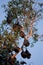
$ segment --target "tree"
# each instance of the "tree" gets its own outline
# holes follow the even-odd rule
[[[34,43],[36,43],[40,37],[43,37],[43,33],[42,35],[40,35],[37,33],[36,33],[38,29],[34,26],[37,26],[33,24],[38,22],[35,20],[39,20],[42,16],[43,8],[42,10],[43,3],[39,3],[38,1],[38,3],[33,0],[22,0],[24,1],[20,0],[12,0],[10,1],[9,1],[7,6],[4,5],[6,14],[7,14],[6,17],[6,19],[2,21],[2,23],[0,27],[1,28],[0,39],[0,47],[3,51],[4,48],[4,50],[7,49],[8,55],[6,57],[10,55],[8,54],[13,52],[11,51],[15,51],[15,54],[11,54],[10,58],[8,59],[15,59],[17,54],[21,51],[22,51],[21,54],[21,55],[23,58],[27,58],[30,59],[31,55],[29,51],[28,52],[27,47],[29,47],[30,43],[28,39],[31,37],[29,36],[31,36],[33,40],[31,47],[33,44]],[[18,43],[20,42],[17,42],[21,39],[19,38],[23,38],[24,40],[23,44],[21,48],[19,48]],[[34,7],[34,4],[38,4],[40,7],[37,11]],[[24,45],[26,49],[25,52],[23,48],[24,48]],[[1,52],[2,55],[2,50]],[[6,56],[6,51],[5,54]]]

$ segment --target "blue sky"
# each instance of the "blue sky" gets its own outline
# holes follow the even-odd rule
[[[4,18],[5,20],[5,15],[6,15],[4,11],[4,8],[1,7],[3,4],[8,4],[6,3],[10,0],[0,0],[0,23],[1,23]]]
[[[32,57],[31,55],[31,59],[27,60],[27,59],[24,60],[28,62],[27,65],[29,65],[29,63],[33,63],[30,65],[43,65],[43,42],[42,41],[38,41],[35,45],[34,43],[34,47],[30,48],[31,47],[28,48],[31,53]],[[5,14],[4,10],[1,6],[2,5],[5,3],[6,5],[9,0],[0,0],[0,24],[1,23],[3,19],[4,19],[6,14]],[[38,32],[39,34],[43,34],[43,29],[42,31],[43,25],[43,19],[39,21],[38,22],[38,26],[37,24]],[[18,54],[17,56],[19,60],[22,60],[20,55]],[[43,0],[39,0],[37,1],[43,2]],[[22,39],[20,42],[23,41]]]

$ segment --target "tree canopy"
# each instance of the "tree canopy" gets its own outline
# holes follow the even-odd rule
[[[21,50],[21,56],[25,59],[26,58],[30,59],[31,57],[31,53],[27,50],[27,46],[28,48],[30,44],[29,39],[31,37],[33,41],[32,42],[31,46],[32,48],[33,44],[37,42],[39,38],[43,37],[43,34],[41,35],[37,33],[37,29],[38,30],[36,26],[37,24],[36,25],[37,21],[38,20],[43,17],[43,11],[42,6],[43,8],[43,3],[39,3],[38,1],[38,3],[34,0],[9,0],[8,4],[6,5],[4,5],[5,11],[6,13],[5,20],[3,20],[1,25],[0,26],[0,47],[2,51],[3,49],[6,50],[7,49],[8,54],[7,52],[8,55],[5,56],[7,57],[9,54],[10,52],[15,51],[15,54],[11,55],[10,59],[11,58],[12,59],[16,58],[16,56]],[[22,40],[20,39],[24,39],[23,44],[20,49],[19,45],[19,40]],[[35,5],[38,5],[39,7],[40,8],[35,8]],[[24,65],[22,64],[27,64],[24,62],[20,62],[21,63],[20,64]],[[26,49],[24,52],[24,47]],[[3,51],[0,52],[1,54],[2,52]],[[4,53],[6,54],[6,52]],[[19,62],[16,62],[18,63],[19,63]],[[20,65],[18,64],[17,64],[18,65]]]

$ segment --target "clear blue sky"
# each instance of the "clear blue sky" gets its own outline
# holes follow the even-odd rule
[[[30,48],[29,46],[29,50],[31,53],[32,54],[31,59],[27,60],[28,59],[25,59],[28,63],[27,65],[29,65],[29,63],[31,63],[33,63],[30,65],[43,65],[43,42],[39,41],[33,46],[35,47]],[[9,0],[0,0],[0,23],[1,23],[3,19],[4,19],[6,14],[5,15],[4,10],[1,6],[1,5],[5,3],[6,5]],[[43,19],[39,21],[37,22],[39,22],[37,26],[38,30],[39,28],[38,33],[43,34],[43,29],[42,31],[43,25]],[[19,60],[21,59],[22,60],[20,55],[18,54],[17,56]],[[43,0],[39,0],[37,1],[43,2]]]

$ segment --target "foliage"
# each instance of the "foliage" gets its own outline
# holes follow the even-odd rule
[[[38,29],[36,28],[36,23],[35,25],[33,24],[38,22],[35,21],[38,20],[42,17],[43,8],[42,10],[43,4],[43,3],[37,3],[33,0],[22,0],[24,1],[20,0],[12,0],[10,1],[9,1],[7,6],[3,6],[5,7],[5,11],[7,14],[6,15],[6,19],[2,21],[2,24],[0,26],[0,44],[1,52],[0,52],[2,55],[3,57],[4,55],[2,54],[5,54],[6,56],[6,52],[7,52],[7,56],[5,57],[7,57],[12,60],[13,59],[14,59],[17,61],[15,61],[14,62],[15,64],[13,65],[20,65],[19,62],[20,61],[18,61],[14,58],[16,58],[16,55],[21,51],[22,51],[21,54],[22,57],[25,58],[24,56],[26,55],[26,56],[29,60],[31,55],[29,52],[27,49],[27,48],[30,44],[30,41],[29,43],[28,38],[30,38],[30,36],[31,36],[34,42],[34,43],[38,41],[38,39],[40,36],[37,32]],[[24,40],[23,44],[21,48],[19,48],[19,43],[18,45],[20,38],[23,38]],[[33,7],[35,5],[33,4],[38,4],[40,7],[38,10]],[[11,54],[11,56],[8,55],[11,53],[13,52],[11,51],[15,51],[15,54]],[[26,50],[24,51],[23,49],[25,45]],[[8,64],[10,63],[11,65],[10,60]],[[5,52],[2,53],[3,50]],[[16,64],[16,62],[17,62],[19,64]],[[32,43],[33,45],[33,42]]]

